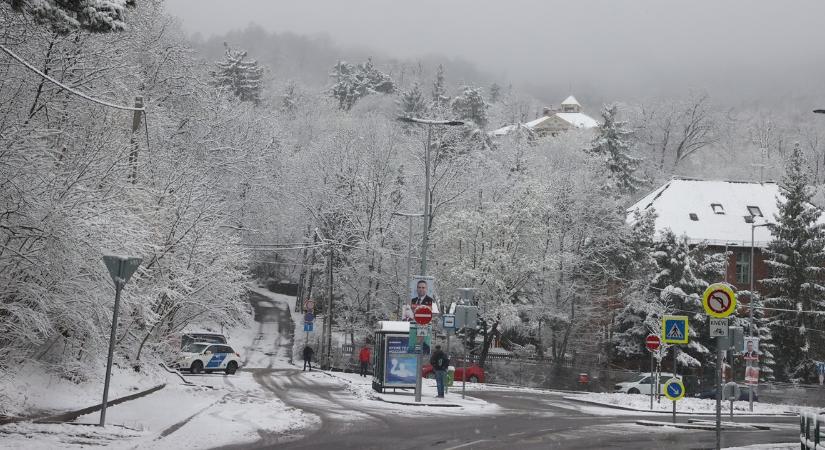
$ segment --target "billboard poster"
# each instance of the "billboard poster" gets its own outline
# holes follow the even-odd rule
[[[747,367],[746,366],[745,379],[746,384],[751,385],[757,385],[759,378],[759,368],[755,366],[751,366]]]
[[[428,276],[413,276],[410,281],[410,299],[409,308],[410,319],[412,319],[411,314],[414,309],[419,305],[426,305],[431,307],[433,314],[440,313],[437,302],[435,287],[435,278]],[[406,308],[402,316],[406,316],[407,312]],[[401,320],[407,320],[403,318]]]
[[[416,377],[417,355],[412,353],[408,353],[408,344],[409,340],[408,336],[397,336],[387,336],[386,345],[386,353],[384,373],[385,374],[384,387],[414,387],[416,382]]]
[[[749,360],[753,361],[758,360],[759,350],[759,338],[753,337],[745,337],[744,340],[743,354],[745,360]]]

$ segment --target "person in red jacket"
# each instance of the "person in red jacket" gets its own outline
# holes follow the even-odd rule
[[[365,344],[360,351],[359,355],[360,367],[360,376],[366,377],[367,371],[371,356],[369,347]]]

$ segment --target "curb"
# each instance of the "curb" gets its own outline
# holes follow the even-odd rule
[[[0,425],[28,421],[35,423],[69,422],[79,417],[102,409],[102,403],[97,405],[78,410],[70,411],[54,415],[41,416],[37,417],[17,417],[0,420]],[[162,389],[166,386],[166,382],[143,391],[115,399],[107,402],[107,408],[128,401],[140,398]]]
[[[714,431],[716,430],[715,424],[707,423],[699,423],[694,420],[690,420],[686,423],[659,422],[655,421],[640,420],[635,422],[636,424],[646,426],[658,426],[662,427],[667,426],[683,429]],[[722,422],[720,429],[723,430],[770,430],[773,428],[766,426],[759,426],[755,424],[739,424],[727,422]]]
[[[641,413],[652,414],[672,414],[672,411],[664,411],[644,410],[604,403],[594,401],[575,398],[565,396],[563,399],[582,403],[604,407]],[[772,414],[768,413],[741,413],[735,413],[734,416],[743,417],[741,416],[754,417],[792,417],[798,415],[795,413],[788,412],[784,413],[776,413]],[[677,414],[695,416],[715,416],[716,412],[692,412],[678,411],[677,409]],[[723,412],[723,415],[728,414]]]
[[[379,396],[380,395],[375,395],[374,398],[381,401],[386,403],[393,404],[412,406],[419,406],[442,407],[461,407],[461,405],[455,404],[445,404],[419,403],[409,403],[405,402],[395,401],[386,400]]]

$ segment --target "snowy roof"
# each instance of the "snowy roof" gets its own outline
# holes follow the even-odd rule
[[[525,124],[526,127],[531,129],[545,121],[549,119],[552,116],[542,116],[542,117],[526,123]]]
[[[394,332],[399,332],[408,333],[409,331],[410,323],[403,321],[379,321],[379,331]]]
[[[562,105],[576,105],[581,106],[580,104],[573,95],[569,95],[561,104]]]
[[[585,114],[581,113],[565,113],[561,112],[554,114],[558,117],[566,121],[571,124],[577,128],[594,128],[599,126],[599,124],[596,120],[589,116]]]
[[[716,245],[726,245],[750,247],[751,241],[751,224],[746,221],[745,217],[754,217],[756,224],[775,221],[774,216],[778,211],[775,199],[782,194],[778,185],[773,182],[757,183],[753,182],[719,181],[688,179],[674,179],[655,190],[628,208],[627,222],[633,222],[633,212],[638,209],[642,211],[654,208],[657,214],[655,226],[657,233],[669,227],[676,235],[686,235],[692,243],[705,242]],[[757,246],[764,246],[772,239],[768,227],[756,227],[754,239]]]

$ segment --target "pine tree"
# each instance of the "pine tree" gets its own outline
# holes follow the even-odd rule
[[[426,114],[427,104],[419,86],[416,82],[410,90],[403,92],[398,102],[401,114],[406,117],[421,117]]]
[[[341,60],[333,67],[333,71],[330,75],[336,82],[330,90],[331,95],[338,100],[340,109],[348,111],[362,98],[374,93],[390,94],[395,92],[395,85],[391,77],[375,68],[370,58],[367,62],[354,66]]]
[[[242,101],[248,101],[259,104],[262,90],[262,80],[263,70],[256,60],[246,60],[247,51],[234,51],[225,42],[225,59],[216,63],[217,70],[210,73],[212,77],[212,85],[231,93]]]
[[[37,21],[50,25],[53,31],[59,34],[65,34],[75,29],[81,29],[93,32],[102,32],[121,31],[126,28],[124,21],[126,8],[135,6],[135,0],[74,0],[70,1],[46,0],[4,0],[16,11],[31,14]]]
[[[616,186],[621,193],[634,193],[644,184],[643,180],[634,175],[642,160],[631,155],[630,138],[633,132],[627,129],[626,122],[618,120],[618,106],[613,104],[604,106],[602,113],[604,123],[599,129],[598,134],[587,151],[591,154],[603,159],[607,169]]]
[[[496,103],[500,100],[501,96],[501,86],[494,82],[490,87],[490,102],[492,103]]]
[[[490,107],[483,97],[479,89],[465,86],[463,90],[462,94],[453,99],[452,104],[453,112],[461,119],[472,121],[478,126],[482,128],[487,124],[487,109]]]
[[[783,351],[775,355],[775,374],[781,381],[808,376],[807,369],[811,364],[811,338],[807,329],[817,329],[822,321],[815,316],[797,311],[825,310],[825,287],[822,283],[823,265],[825,261],[823,225],[818,223],[822,211],[811,203],[812,193],[809,187],[809,177],[800,147],[796,144],[786,164],[782,185],[783,195],[777,199],[778,213],[775,218],[776,222],[771,228],[773,238],[766,250],[769,277],[761,282],[768,294],[765,303],[766,307],[779,309],[775,311],[769,310],[769,325],[771,334],[776,343],[781,343]]]
[[[285,89],[281,104],[281,111],[290,115],[293,115],[297,109],[300,99],[300,95],[297,91],[296,87],[294,83],[290,83]]]
[[[443,65],[439,65],[436,75],[436,78],[433,84],[432,99],[434,107],[439,108],[444,108],[449,104],[450,98],[447,94]]]

